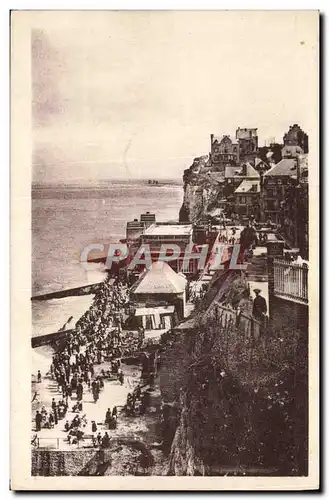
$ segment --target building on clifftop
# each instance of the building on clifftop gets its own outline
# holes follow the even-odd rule
[[[233,165],[238,165],[239,161],[239,147],[238,142],[233,142],[229,135],[225,135],[221,137],[223,138],[216,137],[211,133],[211,161],[212,169],[216,171],[224,173],[226,166]]]
[[[283,139],[282,158],[290,158],[295,157],[300,154],[308,154],[308,136],[301,128],[297,123],[291,126],[286,134],[284,134]]]
[[[239,160],[244,162],[249,161],[254,161],[257,155],[258,147],[258,135],[257,128],[241,128],[239,127],[236,131],[236,137],[239,147]]]

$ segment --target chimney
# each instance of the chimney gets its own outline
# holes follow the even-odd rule
[[[211,147],[213,145],[214,135],[215,134],[210,134],[211,142]]]
[[[242,176],[246,177],[247,175],[247,165],[245,164],[243,164],[242,169]]]

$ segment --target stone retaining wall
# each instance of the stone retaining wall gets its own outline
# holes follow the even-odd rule
[[[39,449],[35,450],[32,450],[31,463],[31,476],[77,476],[89,462],[95,459],[98,452],[94,450],[72,450],[67,451],[59,450],[52,450]]]

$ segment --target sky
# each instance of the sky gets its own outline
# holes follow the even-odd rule
[[[189,167],[194,157],[209,153],[210,133],[234,135],[237,127],[258,127],[259,143],[271,140],[281,141],[290,124],[298,123],[308,134],[317,114],[315,106],[318,81],[317,70],[317,18],[315,12],[299,11],[236,11],[84,11],[36,12],[31,33],[33,153],[33,180],[40,183],[65,182],[85,183],[114,178],[181,178],[184,169]]]

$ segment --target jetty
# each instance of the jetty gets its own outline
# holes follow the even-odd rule
[[[102,282],[92,284],[88,285],[85,285],[73,288],[52,292],[42,294],[38,295],[32,296],[31,301],[37,301],[55,299],[68,297],[73,296],[79,296],[84,295],[95,294],[99,289]]]

